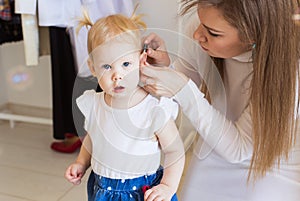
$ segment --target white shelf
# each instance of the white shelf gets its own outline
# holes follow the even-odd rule
[[[0,119],[4,120],[8,120],[10,121],[10,125],[13,129],[14,127],[14,122],[17,121],[33,123],[41,124],[52,125],[53,123],[52,119],[43,118],[39,117],[35,117],[23,115],[12,114],[3,112],[1,113],[0,114]]]

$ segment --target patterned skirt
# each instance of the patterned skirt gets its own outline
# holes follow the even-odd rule
[[[162,178],[163,174],[163,168],[159,168],[155,174],[142,176],[132,179],[113,179],[97,175],[92,170],[88,180],[87,192],[88,190],[88,201],[144,201],[144,195],[145,187],[152,187],[159,184]],[[175,193],[171,200],[172,201],[178,201],[176,194]]]

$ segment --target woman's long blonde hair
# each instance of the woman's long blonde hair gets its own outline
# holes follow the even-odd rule
[[[299,71],[298,67],[300,55],[300,47],[299,27],[292,18],[297,6],[296,0],[190,0],[182,0],[184,6],[181,14],[184,14],[191,8],[198,5],[207,6],[212,6],[218,9],[223,13],[224,19],[239,31],[240,39],[246,43],[254,40],[255,45],[253,57],[253,76],[251,84],[251,94],[250,99],[253,127],[253,140],[254,144],[248,179],[252,177],[254,181],[258,178],[264,176],[267,172],[273,168],[276,163],[278,166],[282,157],[286,159],[291,148],[295,142],[296,130],[295,132],[296,123],[295,119],[299,102],[296,98],[298,91]],[[212,58],[218,61],[217,67],[221,73],[224,63],[222,59]]]
[[[138,43],[141,43],[140,38],[141,40],[140,29],[145,29],[146,25],[141,19],[143,15],[136,15],[135,12],[138,6],[136,6],[133,13],[130,17],[120,14],[109,15],[109,16],[98,19],[94,24],[88,14],[87,10],[83,9],[83,18],[79,19],[78,24],[76,31],[79,32],[83,26],[90,28],[88,32],[88,41],[87,39],[88,52],[89,54],[97,47],[107,41],[111,39],[111,38],[120,34],[126,33],[133,34],[133,38],[135,38]]]

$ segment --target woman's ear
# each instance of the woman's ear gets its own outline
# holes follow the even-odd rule
[[[88,58],[87,62],[88,64],[88,66],[93,76],[96,77],[96,72],[95,71],[94,64],[91,58]]]

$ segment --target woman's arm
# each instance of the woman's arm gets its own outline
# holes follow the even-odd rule
[[[176,94],[175,98],[181,107],[183,112],[190,120],[193,125],[204,140],[209,145],[211,149],[214,149],[217,153],[230,162],[235,163],[243,161],[251,158],[253,148],[252,135],[251,137],[252,129],[252,122],[250,112],[250,105],[245,109],[237,121],[233,122],[227,119],[225,115],[215,108],[204,98],[204,94],[200,92],[197,86],[190,80],[186,86],[178,93]]]

